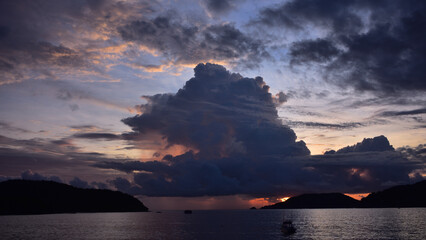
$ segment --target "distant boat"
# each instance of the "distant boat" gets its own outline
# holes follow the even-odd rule
[[[288,221],[283,221],[283,223],[281,229],[282,233],[286,235],[294,234],[296,232],[296,228],[293,226],[292,221],[290,221],[286,220]]]
[[[184,214],[192,214],[192,210],[184,210]]]

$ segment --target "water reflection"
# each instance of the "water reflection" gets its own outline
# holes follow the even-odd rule
[[[283,210],[262,210],[252,211],[248,210],[234,211],[195,211],[191,214],[185,214],[181,211],[165,211],[161,214],[153,213],[108,213],[86,214],[68,214],[21,216],[0,216],[0,235],[2,239],[426,239],[426,208],[417,208],[415,209],[327,209]],[[280,228],[283,219],[292,220],[297,230],[295,234],[287,236],[282,235]]]

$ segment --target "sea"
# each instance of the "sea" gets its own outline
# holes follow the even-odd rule
[[[87,213],[65,214],[35,215],[0,216],[0,239],[103,239],[171,239],[175,240],[184,239],[255,239],[259,240],[268,239],[414,239],[418,240],[426,239],[426,208],[388,208],[386,209],[307,209],[261,210],[194,210],[192,214],[185,214],[181,211],[144,212],[138,213]],[[283,220],[291,220],[298,231],[291,235],[282,235],[280,228]]]

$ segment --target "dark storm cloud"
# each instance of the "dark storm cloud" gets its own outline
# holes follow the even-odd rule
[[[231,10],[236,7],[236,3],[244,1],[242,0],[203,0],[205,6],[209,12],[212,12],[216,14],[222,14],[227,13]]]
[[[189,197],[243,194],[254,196],[268,196],[323,191],[336,191],[349,192],[357,190],[377,190],[372,187],[392,182],[409,182],[411,172],[422,168],[422,161],[413,161],[396,151],[377,151],[381,150],[393,149],[385,137],[380,136],[371,140],[367,139],[352,147],[353,151],[329,155],[309,156],[309,151],[303,142],[296,142],[296,137],[293,131],[281,123],[276,110],[278,96],[273,96],[268,92],[269,88],[262,78],[245,78],[237,74],[232,74],[220,65],[208,64],[199,64],[195,69],[195,75],[175,94],[159,94],[144,98],[149,102],[141,107],[142,114],[124,119],[123,122],[133,128],[132,138],[125,138],[137,145],[137,135],[160,134],[169,146],[180,145],[190,149],[186,153],[174,156],[158,153],[157,157],[164,156],[161,161],[112,161],[98,162],[92,166],[105,169],[112,169],[132,174],[133,181],[121,178],[109,181],[118,189],[132,194],[154,196],[185,196]],[[347,125],[328,125],[322,127],[356,127],[361,124],[352,123]],[[379,173],[380,167],[385,167],[389,172]],[[370,186],[371,181],[370,174],[374,179],[374,184]]]
[[[426,84],[424,80],[426,72],[423,67],[426,63],[426,48],[423,43],[426,39],[426,34],[418,34],[423,32],[422,27],[426,22],[426,15],[422,16],[412,16],[415,18],[423,18],[416,20],[412,19],[403,21],[396,29],[392,29],[388,26],[380,25],[365,34],[352,36],[342,37],[342,43],[349,49],[343,53],[334,61],[328,67],[332,74],[334,79],[341,77],[341,72],[348,71],[343,77],[344,81],[343,84],[353,85],[356,89],[361,90],[378,91],[391,94],[403,90],[418,90],[422,91],[426,90]],[[414,23],[407,23],[412,20]],[[426,12],[425,8],[422,12]]]
[[[340,54],[342,52],[334,46],[334,44],[324,39],[317,39],[315,40],[307,40],[293,43],[290,49],[290,55],[292,58],[291,63],[296,64],[300,64],[308,62],[312,62],[323,63],[329,61],[334,57]]]
[[[426,22],[426,3],[420,0],[408,1],[399,0],[393,1],[367,1],[361,0],[339,1],[322,1],[300,0],[287,2],[281,5],[262,10],[257,22],[272,27],[283,27],[297,31],[306,30],[310,27],[318,27],[327,31],[325,39],[305,39],[293,44],[290,50],[291,61],[298,64],[315,63],[327,64],[325,70],[325,78],[343,87],[351,86],[358,90],[365,91],[372,91],[387,94],[394,94],[406,90],[426,90],[426,71],[423,67],[426,63],[426,35],[423,29]]]
[[[214,12],[218,12],[219,13],[228,11],[231,7],[231,1],[227,0],[216,0],[218,1],[212,0],[206,0],[203,2],[205,2],[208,9]]]
[[[285,160],[279,157],[270,156],[253,161],[246,159],[226,158],[203,161],[194,158],[194,153],[187,153],[186,156],[170,157],[172,164],[168,162],[156,162],[156,166],[139,162],[111,162],[99,163],[98,167],[123,171],[127,172],[132,169],[136,171],[133,175],[133,182],[120,178],[110,181],[117,189],[135,195],[162,196],[192,196],[246,194],[257,197],[291,195],[309,192],[369,192],[399,184],[406,184],[413,181],[419,181],[423,179],[422,174],[426,172],[426,162],[424,145],[414,148],[402,148],[395,151],[364,151],[340,153],[334,154],[297,157]]]
[[[161,134],[169,146],[180,145],[193,150],[177,156],[165,155],[162,161],[134,162],[107,162],[95,164],[97,167],[130,172],[138,171],[134,176],[134,181],[140,186],[139,194],[155,196],[186,196],[225,195],[243,193],[266,193],[267,189],[276,192],[274,173],[268,178],[266,172],[283,165],[279,158],[308,155],[309,151],[302,141],[296,142],[296,134],[289,128],[281,124],[276,108],[277,104],[285,102],[285,95],[272,96],[269,92],[269,88],[261,77],[245,78],[237,74],[228,72],[223,66],[211,64],[200,64],[194,69],[195,75],[175,94],[160,94],[145,98],[149,101],[141,109],[143,114],[122,120],[132,128],[135,134],[143,135],[153,133]]]
[[[363,23],[355,13],[352,8],[354,4],[361,9],[365,5],[359,1],[340,1],[326,0],[321,2],[313,0],[298,0],[296,1],[288,1],[283,4],[261,10],[259,17],[256,22],[264,24],[268,26],[277,27],[281,27],[283,26],[291,29],[302,30],[305,26],[310,24],[325,28],[330,28],[335,31],[344,32],[350,32],[358,30],[363,27]]]
[[[254,38],[242,32],[231,24],[227,24],[204,26],[199,26],[182,23],[176,16],[160,16],[153,19],[146,19],[134,21],[129,24],[119,28],[119,32],[124,40],[136,42],[161,52],[172,61],[176,63],[194,63],[212,60],[227,60],[239,64],[243,63],[246,67],[255,67],[265,58],[269,58],[269,55],[261,41]]]
[[[384,135],[372,138],[366,138],[361,142],[354,145],[345,147],[336,151],[331,151],[327,152],[323,155],[312,156],[308,164],[314,171],[323,173],[321,182],[328,184],[322,187],[349,192],[370,192],[381,188],[423,180],[421,174],[426,172],[426,157],[422,152],[426,151],[423,145],[413,148],[408,147],[395,150],[390,144],[388,140]]]
[[[166,94],[147,97],[148,103],[141,109],[144,114],[122,120],[137,133],[144,134],[150,132],[157,132],[163,135],[170,145],[177,144],[182,145],[199,150],[201,155],[211,157],[231,155],[235,153],[248,153],[256,155],[269,154],[276,154],[297,155],[309,153],[303,142],[295,142],[297,136],[290,128],[283,126],[278,118],[276,107],[276,98],[269,93],[269,88],[261,77],[251,78],[244,78],[238,74],[228,72],[223,66],[211,64],[200,64],[194,69],[195,77],[186,82],[185,86],[174,95]]]
[[[183,155],[169,158],[169,161],[156,162],[157,166],[154,167],[150,164],[137,164],[136,171],[133,175],[134,179],[130,189],[126,183],[121,190],[126,191],[126,188],[131,190],[133,194],[153,196],[185,196],[189,197],[204,196],[230,195],[237,194],[247,194],[255,196],[269,196],[286,192],[302,191],[298,182],[305,184],[311,180],[306,178],[308,172],[303,170],[301,163],[296,162],[292,163],[284,161],[281,157],[267,156],[254,159],[246,156],[210,159],[201,159],[194,153],[189,152]],[[125,163],[119,163],[101,163],[97,166],[102,168],[128,171],[130,165],[135,165],[135,162]]]
[[[306,164],[315,172],[320,173],[319,187],[325,190],[329,191],[333,190],[343,192],[368,192],[375,191],[382,188],[400,184],[405,184],[424,179],[420,174],[425,172],[426,159],[408,159],[401,152],[395,151],[371,151],[369,152],[353,152],[337,154],[330,154],[313,156],[310,163]]]

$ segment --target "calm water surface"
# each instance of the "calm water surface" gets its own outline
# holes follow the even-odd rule
[[[26,216],[0,216],[0,239],[7,239],[426,239],[426,208],[411,208],[409,209],[341,209],[265,210],[201,211],[195,211],[190,215],[183,214],[183,211],[166,211],[162,213],[109,213],[75,214],[34,215]],[[298,230],[293,236],[283,236],[280,231],[280,226],[283,219],[291,219]]]

